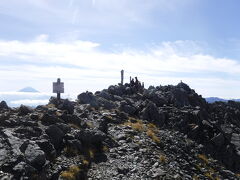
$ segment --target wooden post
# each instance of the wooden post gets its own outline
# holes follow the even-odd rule
[[[123,85],[124,75],[124,70],[121,70],[121,85]]]
[[[57,99],[60,100],[61,98],[61,94],[59,90],[57,93]],[[61,81],[59,77],[57,80],[57,84],[59,85]]]

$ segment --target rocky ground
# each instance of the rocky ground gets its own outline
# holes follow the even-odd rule
[[[65,100],[58,101],[54,98],[50,98],[49,105],[39,106],[34,109],[22,105],[18,108],[9,108],[3,100],[0,104],[0,179],[30,179],[43,180],[47,179],[72,180],[84,179],[115,180],[130,179],[135,180],[166,179],[209,179],[213,180],[226,179],[240,179],[240,122],[240,103],[230,101],[226,103],[220,102],[209,104],[185,83],[180,83],[176,86],[161,86],[145,89],[141,86],[136,86],[128,84],[111,86],[94,94],[90,92],[81,93],[75,103]]]

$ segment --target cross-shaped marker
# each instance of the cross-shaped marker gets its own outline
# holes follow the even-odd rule
[[[57,82],[53,82],[53,93],[57,93],[57,99],[60,100],[61,99],[60,94],[63,93],[64,93],[64,83],[60,81],[62,80],[59,78],[58,77]]]

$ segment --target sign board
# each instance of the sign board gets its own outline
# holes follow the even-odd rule
[[[64,93],[64,83],[62,82],[53,82],[53,93]]]

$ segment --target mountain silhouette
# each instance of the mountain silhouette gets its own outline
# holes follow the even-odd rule
[[[18,92],[39,92],[39,91],[31,87],[26,87],[24,88],[19,90]]]

